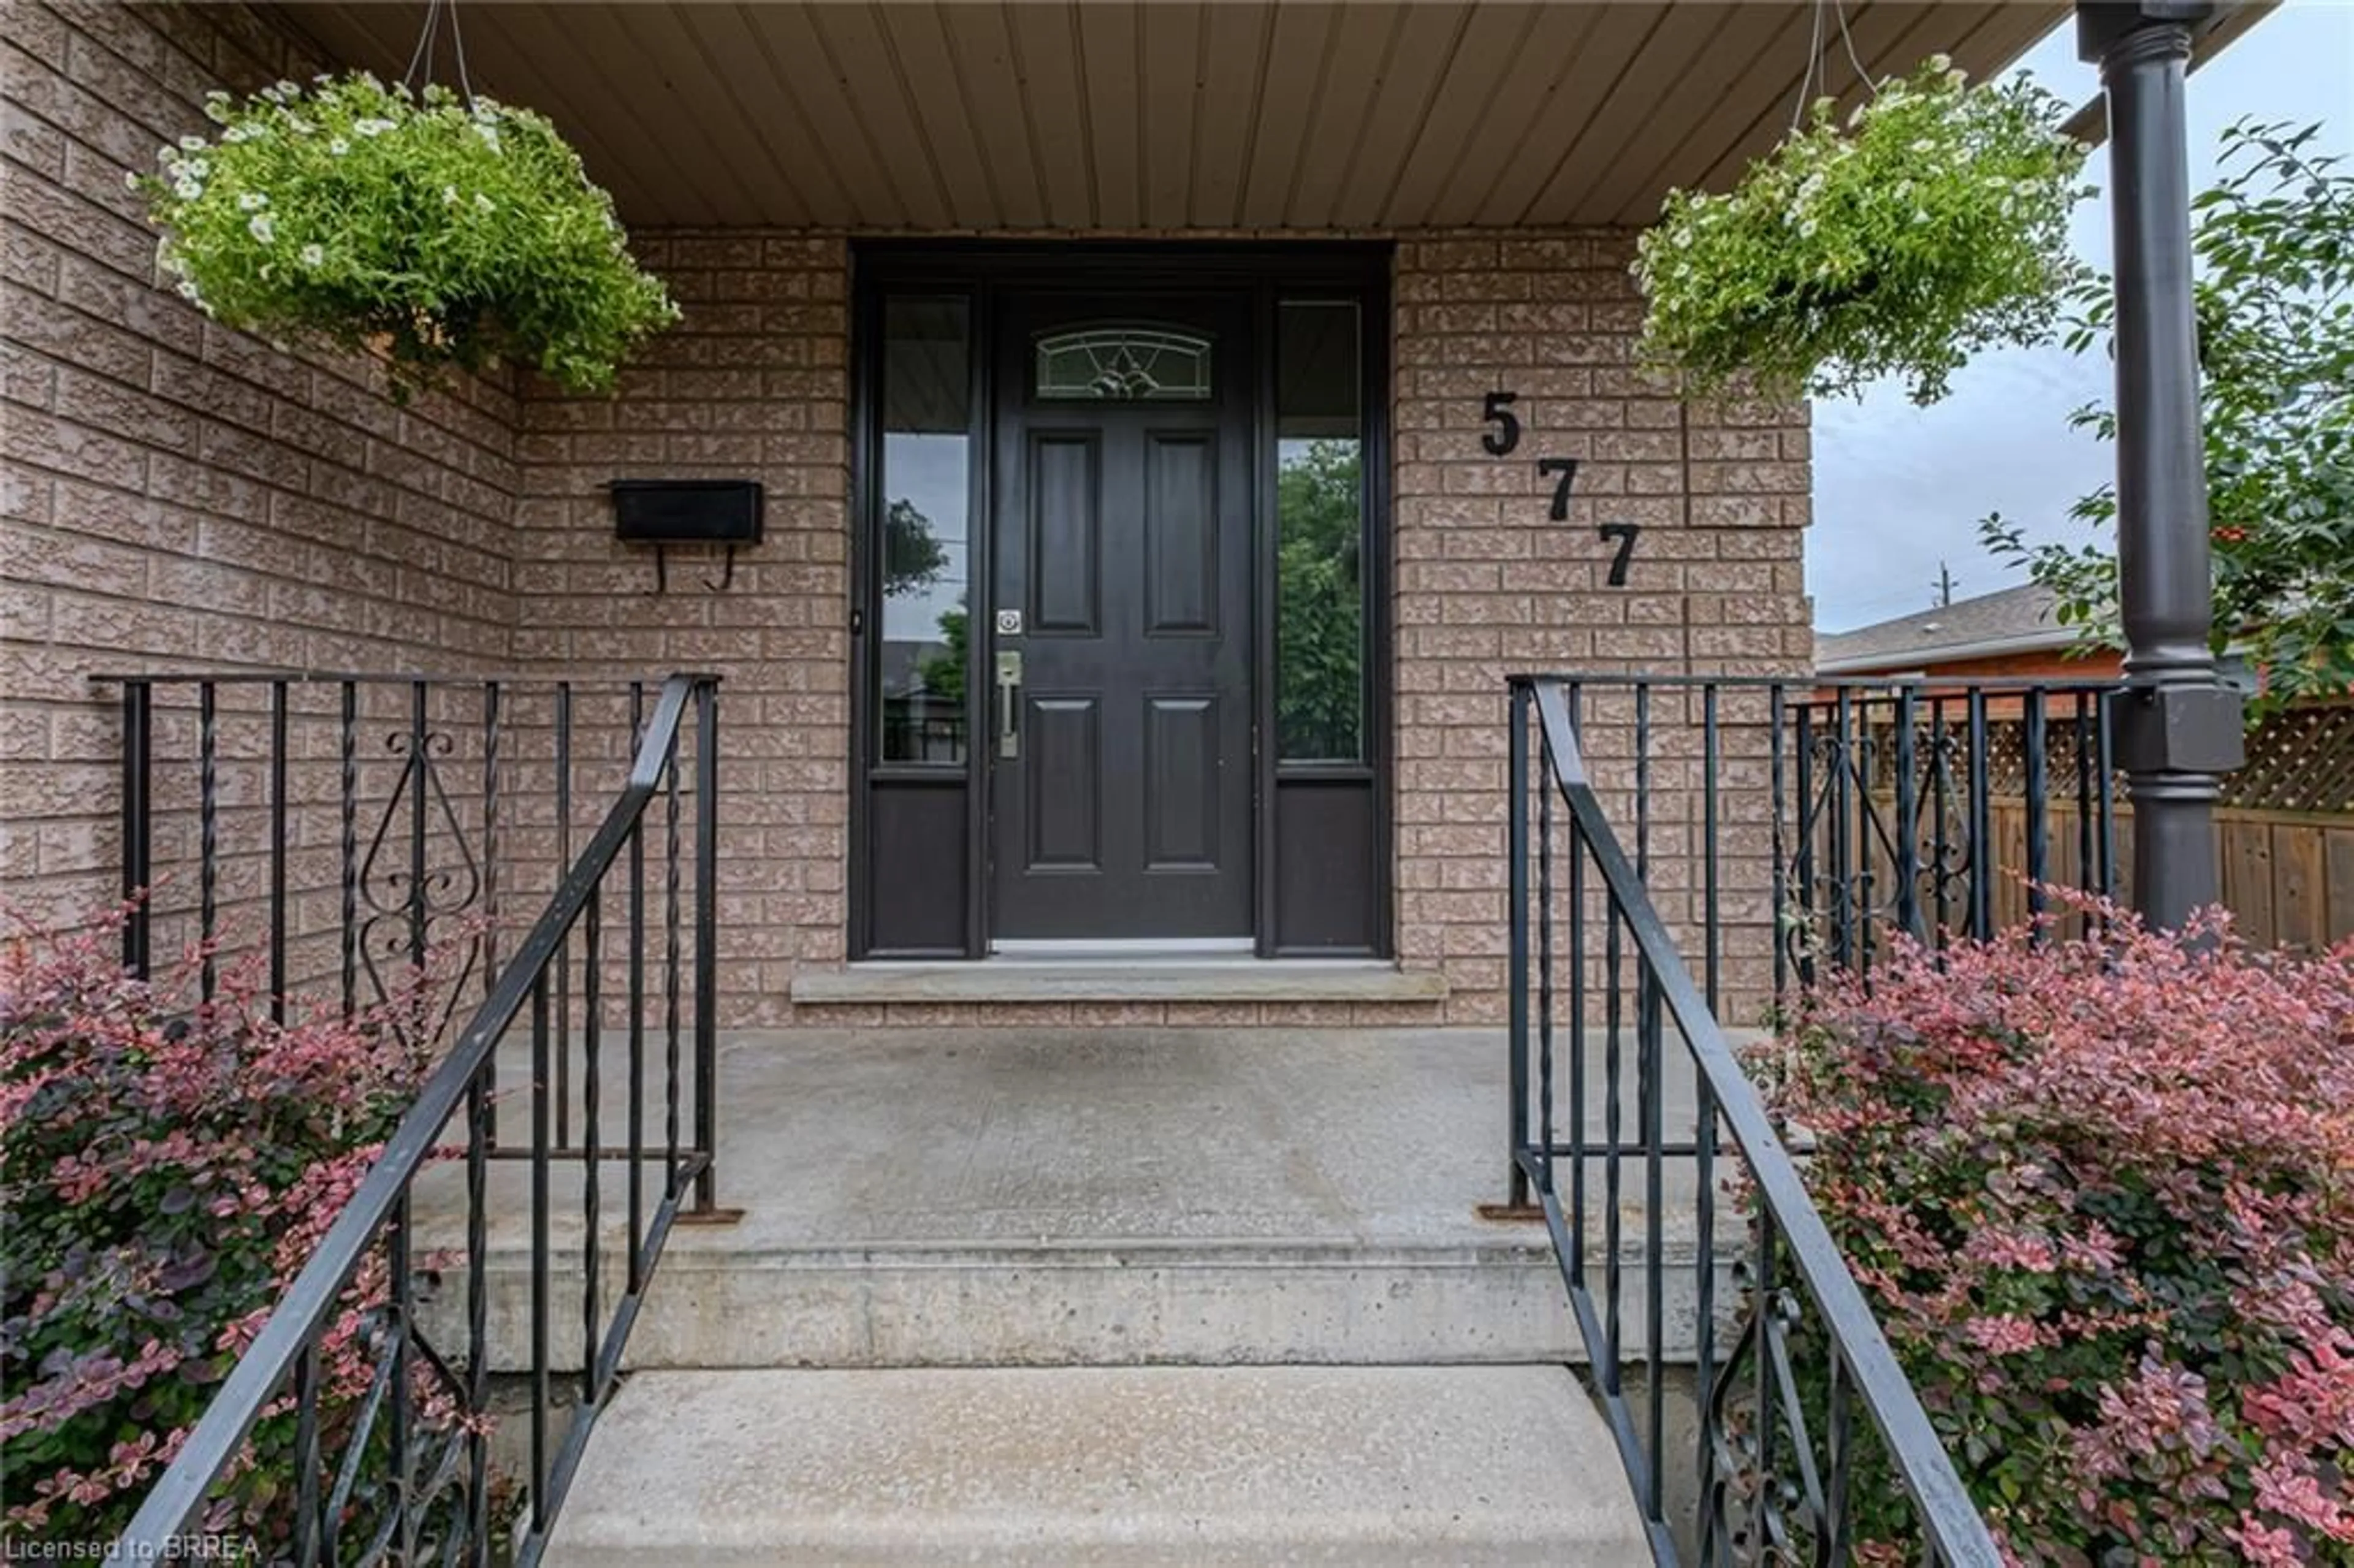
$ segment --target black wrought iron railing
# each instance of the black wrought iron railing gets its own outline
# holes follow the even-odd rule
[[[348,1019],[392,1004],[429,967],[440,1004],[427,1018],[394,1020],[446,1037],[468,995],[486,995],[527,920],[543,906],[632,763],[650,697],[646,682],[315,672],[212,672],[100,676],[122,694],[121,869],[125,967],[144,978],[157,959],[194,953],[203,998],[212,996],[224,965],[258,958],[275,1016],[329,999]],[[578,1051],[564,1044],[553,1059],[556,1145],[578,1156]],[[552,974],[553,1030],[559,1043],[575,1041],[580,976],[568,962]],[[708,951],[716,889],[707,876],[689,886],[695,922],[688,952]],[[691,1082],[698,1137],[712,1127],[709,1078]]]
[[[1851,694],[1833,696],[1835,747],[1820,747],[1806,712],[1816,695],[1767,683],[1731,704],[1722,684],[1611,684],[1606,701],[1567,679],[1517,677],[1511,683],[1510,895],[1511,1185],[1512,1206],[1540,1211],[1556,1252],[1591,1372],[1659,1563],[1846,1563],[1853,1560],[1859,1520],[1900,1510],[1908,1561],[1994,1568],[1997,1550],[1718,1021],[1716,996],[1726,976],[1727,850],[1747,846],[1746,881],[1734,878],[1753,919],[1810,887],[1803,916],[1843,959],[1864,956],[1884,924],[1915,924],[1925,867],[1903,850],[1919,828],[1909,821],[1888,833],[1848,819],[1851,848],[1882,844],[1896,866],[1894,889],[1875,889],[1861,860],[1840,863],[1836,881],[1813,881],[1787,836],[1814,834],[1821,810],[1814,777],[1794,790],[1795,762],[1838,770],[1859,800],[1877,786],[1866,711]],[[1695,980],[1654,896],[1654,879],[1703,926],[1705,980]],[[1625,848],[1605,807],[1605,785],[1627,795],[1635,848]],[[1991,918],[1983,880],[1968,892],[1974,919]],[[1720,1212],[1733,1181],[1747,1194],[1744,1214]],[[1728,716],[1771,726],[1728,739]],[[1772,962],[1778,981],[1793,948],[1776,937]],[[1898,693],[1898,717],[1918,706]]]
[[[298,1563],[537,1561],[674,1224],[714,1209],[717,679],[682,673],[620,699],[634,741],[610,803],[512,946],[478,950],[486,985],[366,1176],[260,1327],[115,1546],[115,1561],[162,1561],[202,1537],[228,1538],[240,1554]],[[501,788],[505,683],[479,683],[488,770],[474,820],[438,790],[429,767],[434,686],[402,679],[411,717],[395,750],[408,772],[384,791],[404,862],[391,909],[400,955],[424,954],[463,875],[436,883],[435,853],[494,885],[506,792]],[[210,938],[225,919],[222,819],[235,804],[260,810],[272,831],[260,851],[273,997],[300,993],[296,928],[283,915],[302,842],[289,747],[294,676],[260,678],[273,747],[249,754],[269,783],[248,796],[228,786],[220,721],[228,678],[198,678],[197,931]],[[363,678],[331,677],[330,733],[343,784],[307,801],[326,813],[340,918],[325,921],[326,980],[351,1000],[371,941],[355,773]],[[154,759],[142,751],[160,677],[130,684],[125,779],[142,797],[126,807],[126,881],[138,887]],[[563,835],[553,789],[514,830]],[[571,693],[550,706],[550,756],[571,745]],[[512,1369],[514,1389],[494,1401],[493,1375]],[[578,1009],[560,1021],[556,999],[569,985]],[[559,1089],[557,1062],[568,1055],[577,1076]]]

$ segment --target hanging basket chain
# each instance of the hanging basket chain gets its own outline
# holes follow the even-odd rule
[[[418,92],[433,81],[436,41],[443,16],[447,16],[460,92],[470,111],[476,105],[467,68],[456,0],[428,0],[426,15],[402,83]]]

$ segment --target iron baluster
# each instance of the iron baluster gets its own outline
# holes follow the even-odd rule
[[[555,779],[557,859],[559,866],[571,863],[573,686],[570,682],[558,682],[555,695]],[[571,1148],[569,1062],[570,982],[567,930],[565,938],[568,952],[554,965],[554,1026],[557,1049],[553,1065],[555,1098],[556,1137],[560,1147]]]
[[[1797,885],[1798,917],[1793,927],[1798,979],[1802,988],[1812,988],[1816,980],[1815,952],[1819,940],[1815,916],[1815,862],[1816,810],[1812,781],[1815,739],[1812,731],[1815,704],[1802,700],[1797,708],[1796,747],[1797,820],[1795,824],[1796,863],[1793,878]]]
[[[216,998],[217,970],[216,951],[218,883],[217,688],[208,680],[199,685],[199,916],[201,1001],[208,1009]]]
[[[705,1214],[716,1213],[716,1093],[718,811],[717,690],[708,683],[696,687],[695,760],[696,764],[695,1075],[695,1137],[701,1161],[696,1171],[695,1210]]]
[[[1719,874],[1718,794],[1722,769],[1719,727],[1718,688],[1712,684],[1702,689],[1703,752],[1702,790],[1702,916],[1704,993],[1712,1013],[1721,1006],[1722,943]]]
[[[353,681],[341,682],[339,736],[340,976],[342,1016],[349,1022],[357,1012],[358,879],[359,874],[356,815],[357,795],[356,735],[357,731],[357,686]]]
[[[2024,694],[2023,745],[2025,768],[2026,895],[2030,921],[2034,922],[2033,940],[2041,940],[2041,918],[2046,911],[2049,845],[2046,713],[2044,689],[2037,685]]]
[[[1993,935],[1991,785],[1988,771],[1988,718],[1986,692],[1974,687],[1967,696],[1968,770],[1970,934],[1974,939],[1986,940]]]
[[[493,989],[499,969],[499,822],[503,715],[501,683],[493,680],[485,682],[482,688],[483,805],[481,947],[484,997]],[[495,1095],[486,1105],[483,1129],[485,1142],[493,1148],[497,1142]]]
[[[601,1395],[598,1378],[598,1313],[600,1211],[600,1044],[602,1014],[602,878],[588,891],[583,919],[581,1006],[582,1177],[583,1257],[581,1319],[583,1339],[580,1400],[592,1405]]]
[[[628,980],[628,1231],[627,1293],[634,1297],[645,1285],[643,1249],[645,1234],[643,1199],[645,1030],[646,863],[643,819],[632,825],[629,841],[629,906],[627,948]],[[645,720],[643,683],[631,683],[631,721],[633,750],[643,746]]]
[[[1933,737],[1930,810],[1933,813],[1931,880],[1935,940],[1942,946],[1951,928],[1952,847],[1949,831],[1950,810],[1950,741],[1944,698],[1933,698],[1930,706],[1930,727]]]
[[[409,863],[408,892],[408,952],[414,985],[427,964],[427,829],[428,825],[426,758],[428,745],[429,686],[422,681],[412,683],[408,747]]]
[[[1896,832],[1893,845],[1896,888],[1896,919],[1902,932],[1925,941],[1930,934],[1923,928],[1920,918],[1918,859],[1920,794],[1916,775],[1917,749],[1915,728],[1918,721],[1914,689],[1908,684],[1899,689],[1896,705],[1894,744]]]
[[[530,1283],[528,1292],[530,1379],[531,1385],[530,1461],[531,1524],[535,1531],[544,1531],[552,1520],[546,1505],[551,1471],[547,1426],[551,1402],[549,1325],[550,1236],[549,1144],[550,1001],[548,970],[545,967],[535,978],[531,995],[532,1136],[530,1160]],[[559,942],[556,955],[559,969],[563,948]]]
[[[2096,763],[2089,694],[2081,690],[2074,694],[2073,736],[2074,753],[2077,873],[2073,885],[2081,890],[2098,886],[2094,771]]]
[[[153,689],[146,682],[126,681],[122,694],[122,891],[125,912],[122,932],[123,962],[128,972],[145,980],[151,973],[153,798]]]
[[[1773,993],[1777,1007],[1787,993],[1789,982],[1789,943],[1785,934],[1790,920],[1789,892],[1790,839],[1785,829],[1790,808],[1787,798],[1785,736],[1788,712],[1785,686],[1776,681],[1769,689],[1768,703],[1769,796],[1771,870],[1769,915],[1773,953]]]
[[[270,703],[269,782],[270,853],[269,857],[268,961],[271,1019],[281,1026],[285,1022],[289,979],[287,968],[288,847],[289,685],[284,681],[271,683]]]
[[[1553,810],[1551,788],[1543,789],[1540,798],[1538,892],[1539,949],[1538,1039],[1540,1137],[1540,1171],[1543,1192],[1550,1198],[1556,1192],[1553,1164],[1554,1000],[1553,971],[1554,954],[1553,910]]]
[[[666,761],[664,961],[665,1105],[665,1195],[674,1201],[680,1191],[680,1087],[682,1044],[681,1011],[682,956],[681,927],[681,828],[680,761],[674,750]]]
[[[1841,687],[1833,700],[1834,732],[1827,765],[1829,770],[1831,884],[1829,891],[1833,903],[1832,952],[1835,961],[1845,968],[1856,965],[1857,915],[1867,907],[1857,879],[1855,834],[1858,838],[1850,782],[1856,770],[1857,746],[1852,735],[1855,713],[1850,689]]]
[[[1515,681],[1509,688],[1507,837],[1508,874],[1508,1081],[1509,1086],[1507,1208],[1522,1209],[1529,1204],[1529,1179],[1522,1158],[1528,1145],[1528,1054],[1530,1039],[1529,829],[1530,701],[1528,687]]]

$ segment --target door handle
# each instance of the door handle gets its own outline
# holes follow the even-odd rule
[[[1023,655],[1019,651],[1000,652],[995,655],[996,686],[999,711],[998,754],[1002,758],[1017,758],[1020,753],[1018,726],[1020,690],[1023,680]]]

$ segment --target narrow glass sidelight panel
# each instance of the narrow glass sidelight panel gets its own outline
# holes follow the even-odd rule
[[[884,305],[881,391],[883,438],[878,558],[881,566],[880,758],[885,763],[963,765],[968,753],[967,721],[970,384],[970,307],[963,297],[893,296]]]
[[[1034,395],[1042,400],[1204,401],[1213,397],[1213,341],[1204,335],[1178,329],[1121,324],[1041,334],[1035,344]]]
[[[1350,301],[1284,301],[1278,306],[1277,336],[1278,539],[1278,758],[1283,761],[1363,761],[1366,623],[1362,573],[1364,530],[1359,309]]]

